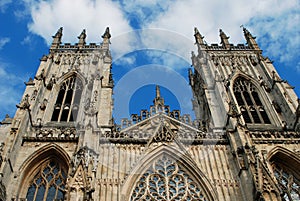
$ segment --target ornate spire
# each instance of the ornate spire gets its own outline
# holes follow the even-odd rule
[[[203,45],[204,45],[204,43],[203,38],[204,38],[200,33],[197,28],[196,26],[194,29],[194,35],[196,43],[196,44]]]
[[[61,39],[63,34],[62,35],[63,27],[60,27],[57,32],[53,37],[52,35],[53,40],[52,44],[50,48],[50,49],[54,49],[58,48],[61,43]]]
[[[219,31],[220,33],[221,43],[226,49],[230,49],[230,44],[228,39],[231,38],[227,36],[222,30],[221,28]]]
[[[248,45],[252,48],[255,49],[260,50],[260,49],[257,43],[256,42],[256,37],[253,37],[251,33],[244,27],[243,29],[244,35]]]
[[[78,37],[79,40],[78,45],[79,47],[83,47],[86,43],[85,38],[86,40],[86,31],[84,28],[82,32]]]
[[[164,105],[164,100],[161,96],[160,92],[160,88],[157,84],[156,87],[156,96],[154,100],[153,101],[155,107],[158,106],[163,107]]]
[[[156,87],[156,99],[160,98],[160,88],[157,84]]]

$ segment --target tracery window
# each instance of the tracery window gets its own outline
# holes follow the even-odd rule
[[[77,77],[73,76],[63,82],[60,88],[55,105],[54,106],[54,110],[52,116],[51,121],[56,121],[60,122],[62,121],[67,122],[71,122],[76,120],[78,112],[83,86],[81,80],[75,78]]]
[[[205,201],[206,199],[198,185],[176,161],[164,155],[157,159],[149,168],[139,179],[134,188],[130,200],[134,201],[140,200],[138,201],[157,200],[169,201],[194,200]]]
[[[27,193],[26,197],[27,201],[51,201],[55,200],[60,201],[64,200],[64,191],[66,179],[66,173],[62,168],[56,161],[52,160],[51,160],[41,166],[39,170],[30,183]]]
[[[262,103],[256,88],[251,82],[245,79],[241,78],[237,78],[233,86],[233,89],[236,100],[239,106],[241,112],[244,119],[245,123],[256,124],[269,124],[271,123]]]
[[[300,199],[300,182],[299,178],[296,178],[294,174],[291,171],[284,167],[277,164],[274,167],[274,174],[278,182],[280,187],[283,192],[283,197],[282,197],[284,201],[299,201]]]

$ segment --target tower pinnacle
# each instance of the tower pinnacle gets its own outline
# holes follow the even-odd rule
[[[221,28],[219,31],[220,33],[221,43],[226,49],[230,49],[230,44],[228,39],[231,38],[225,34],[222,30]]]
[[[50,48],[50,49],[54,49],[58,48],[61,42],[62,35],[63,27],[60,27],[54,36],[52,36],[53,40],[52,44]]]
[[[260,49],[255,39],[257,38],[255,37],[253,37],[251,33],[244,27],[243,29],[244,35],[248,45],[252,48],[257,50],[261,50]]]

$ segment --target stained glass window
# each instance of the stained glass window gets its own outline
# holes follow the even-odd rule
[[[40,167],[39,171],[38,171],[33,179],[30,183],[27,193],[26,197],[27,201],[54,201],[52,200],[62,201],[64,198],[64,191],[66,178],[66,174],[61,167],[56,161],[52,160],[51,160],[46,163]]]
[[[241,78],[237,78],[234,84],[233,89],[236,100],[240,108],[240,110],[244,119],[245,123],[256,124],[269,124],[271,123],[258,94],[256,87],[249,81],[245,79]]]
[[[187,173],[181,166],[181,165],[174,160],[166,156],[162,156],[157,159],[139,179],[134,188],[130,200],[133,201],[144,201],[151,200],[172,201],[191,200],[206,201],[205,197],[201,189],[198,185]]]
[[[81,81],[74,76],[73,76],[63,82],[60,88],[60,90],[57,97],[52,116],[51,121],[58,121],[58,122],[62,121],[66,122],[75,121],[77,117],[82,90],[83,86]]]
[[[282,199],[285,201],[299,201],[300,199],[300,182],[299,178],[296,178],[293,173],[286,168],[282,166],[278,165],[275,165],[274,168],[274,174],[276,178],[283,193],[283,195]]]

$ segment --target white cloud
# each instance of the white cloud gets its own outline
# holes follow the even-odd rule
[[[8,43],[10,42],[10,38],[6,37],[2,38],[0,38],[0,50]]]
[[[265,54],[269,56],[273,59],[275,58],[281,62],[289,62],[299,57],[300,45],[300,29],[299,25],[300,19],[300,11],[299,13],[300,6],[293,8],[278,14],[273,17],[268,17],[268,16],[260,18],[254,17],[250,23],[251,29],[255,30],[256,35],[262,37],[258,37],[258,41],[262,44],[263,48],[265,48]]]
[[[1,61],[0,62],[0,104],[1,106],[0,117],[5,117],[3,116],[7,113],[11,116],[13,116],[16,109],[15,105],[19,103],[22,93],[24,89],[24,83],[23,85],[24,80],[19,76],[13,75],[15,74],[10,73],[5,69],[9,67],[9,65]]]
[[[12,3],[12,0],[0,0],[0,10],[1,12],[5,12],[6,9],[9,4]]]
[[[21,41],[22,46],[23,45],[30,44],[31,40],[31,37],[29,35],[27,36],[22,40],[24,41]]]
[[[112,46],[113,56],[117,55],[114,59],[118,58],[124,54],[137,50],[151,47],[169,51],[175,51],[179,56],[183,56],[189,60],[190,52],[193,48],[193,28],[196,26],[203,35],[208,43],[219,43],[218,31],[221,27],[226,34],[230,36],[231,43],[245,43],[240,25],[244,25],[249,27],[253,34],[258,36],[258,40],[268,33],[271,41],[265,40],[272,45],[263,45],[265,52],[270,53],[270,56],[280,56],[281,61],[287,60],[286,55],[281,55],[273,49],[282,47],[281,52],[286,52],[299,47],[300,42],[299,35],[299,15],[300,6],[298,0],[280,1],[282,0],[255,0],[251,1],[243,0],[230,0],[226,1],[214,0],[207,1],[203,0],[188,0],[182,1],[178,0],[174,1],[168,0],[164,1],[154,0],[121,0],[117,1],[101,0],[55,0],[45,1],[23,0],[31,9],[32,22],[29,26],[30,30],[46,39],[49,44],[51,41],[51,34],[55,33],[59,27],[64,26],[64,32],[63,41],[68,42],[77,42],[77,37],[84,27],[87,29],[88,41],[101,41],[101,36],[106,26],[111,27],[112,37]],[[149,33],[145,30],[132,31],[129,21],[135,18],[136,26],[143,29],[148,28],[152,28],[168,30],[157,34],[152,31]],[[178,35],[184,35],[186,39],[184,44],[179,38]],[[295,58],[295,51],[290,54],[289,59]],[[173,32],[173,34],[164,34],[168,32]]]
[[[50,36],[55,34],[59,27],[64,27],[63,38],[63,42],[77,42],[77,36],[81,33],[83,29],[87,29],[87,41],[100,42],[102,41],[101,35],[104,33],[106,27],[109,26],[111,31],[112,36],[116,36],[119,34],[132,30],[122,12],[119,4],[115,2],[104,0],[53,0],[47,1],[30,2],[32,22],[29,26],[30,31],[39,35],[46,39],[47,43],[50,44],[52,39]],[[123,44],[124,47],[127,44]]]

